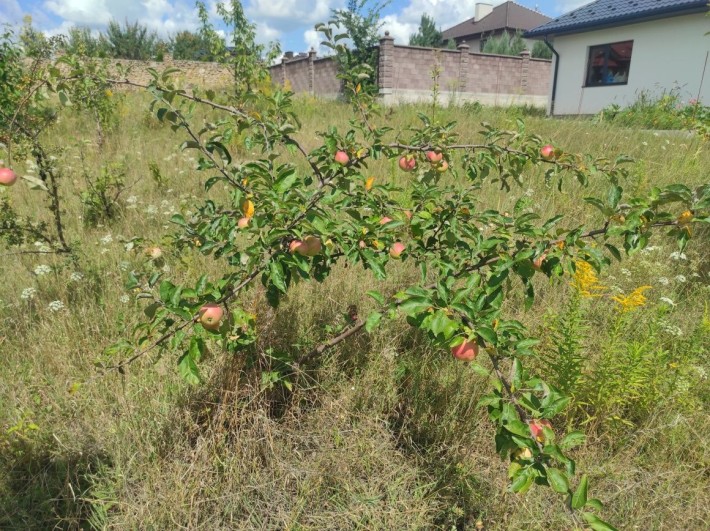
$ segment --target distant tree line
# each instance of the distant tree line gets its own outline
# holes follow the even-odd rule
[[[224,40],[209,26],[203,26],[197,33],[185,30],[162,40],[155,31],[150,31],[148,27],[139,23],[126,21],[122,24],[112,19],[104,32],[94,32],[88,27],[75,26],[69,29],[63,40],[63,49],[71,53],[77,53],[91,57],[162,61],[166,52],[170,52],[174,59],[202,61],[213,61],[227,48]],[[42,48],[47,39],[45,35],[33,27],[31,18],[26,17],[20,36],[25,52],[29,56],[36,56]]]

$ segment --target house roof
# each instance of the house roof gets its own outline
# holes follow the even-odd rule
[[[596,0],[525,33],[523,37],[530,37],[582,32],[602,26],[605,27],[623,25],[642,20],[662,17],[696,11],[701,12],[707,9],[707,0]]]
[[[551,18],[520,5],[512,1],[508,1],[495,7],[489,14],[477,21],[473,18],[467,20],[442,32],[443,40],[453,39],[486,33],[504,29],[525,30],[534,28],[551,20]]]

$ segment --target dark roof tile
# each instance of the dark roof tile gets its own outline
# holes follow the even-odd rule
[[[551,20],[551,18],[520,5],[512,1],[508,1],[495,7],[488,15],[477,21],[472,18],[465,21],[442,32],[443,38],[445,40],[491,32],[504,29],[523,30],[534,28]]]
[[[524,37],[530,37],[568,33],[574,33],[602,26],[608,27],[626,24],[640,20],[674,14],[681,14],[687,11],[703,11],[703,8],[707,9],[707,0],[597,0],[561,16],[547,23],[526,32]]]

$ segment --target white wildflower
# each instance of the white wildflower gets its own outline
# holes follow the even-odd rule
[[[113,238],[111,234],[107,234],[107,235],[101,238],[100,241],[103,245],[107,245],[113,242]]]
[[[60,311],[65,308],[65,306],[62,301],[56,300],[51,302],[50,302],[48,306],[48,309],[53,312],[57,312]]]
[[[675,281],[680,283],[684,283],[687,282],[687,278],[683,275],[678,275],[675,277]]]
[[[84,277],[82,273],[78,272],[72,272],[70,276],[70,280],[76,282],[82,281]]]
[[[149,205],[143,212],[149,215],[155,215],[158,211],[157,207],[153,205]]]
[[[660,284],[664,286],[668,286],[670,282],[668,278],[664,277],[659,277],[657,280],[659,284]]]
[[[119,269],[124,272],[127,271],[130,267],[130,266],[129,262],[123,261],[119,263]]]
[[[665,303],[669,305],[670,306],[676,306],[676,303],[671,299],[667,297],[660,297],[660,301]]]
[[[670,258],[674,260],[687,260],[687,256],[684,253],[676,251],[670,254]]]
[[[130,195],[126,200],[126,203],[130,205],[135,205],[138,201],[138,197],[134,195]]]
[[[119,299],[120,302],[126,304],[124,303],[128,303],[130,301],[130,297],[129,296],[124,294]]]
[[[37,292],[36,288],[32,287],[31,287],[23,289],[21,295],[21,299],[25,300],[29,300],[34,298]]]
[[[630,277],[632,273],[631,272],[631,271],[625,268],[621,268],[620,272],[624,275],[628,277]]]
[[[648,144],[645,140],[644,142],[643,140],[642,145],[647,146],[648,146]]]
[[[48,274],[52,272],[52,270],[51,266],[45,265],[38,265],[34,270],[35,275],[40,276],[42,276]]]
[[[167,273],[168,272],[170,271],[170,267],[166,264],[162,267],[162,271]]]

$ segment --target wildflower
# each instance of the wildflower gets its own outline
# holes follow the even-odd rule
[[[138,201],[138,200],[137,196],[133,195],[131,195],[126,199],[126,203],[127,203],[130,205],[135,205]]]
[[[23,289],[21,295],[21,299],[25,300],[29,300],[34,298],[37,292],[36,288],[32,287],[31,287]]]
[[[657,280],[659,284],[660,284],[664,286],[668,286],[670,282],[668,278],[664,277],[659,277]]]
[[[119,269],[124,272],[127,271],[130,267],[130,266],[129,262],[123,261],[119,263]]]
[[[82,273],[78,272],[72,272],[70,276],[70,280],[76,282],[82,281],[84,277]]]
[[[637,288],[628,295],[619,295],[611,298],[620,305],[619,311],[623,312],[627,312],[644,305],[647,301],[646,297],[642,293],[652,287],[650,286],[642,286]]]
[[[113,242],[113,238],[111,234],[107,234],[107,235],[101,238],[100,241],[103,245],[107,245]]]
[[[687,260],[687,256],[684,253],[676,251],[670,254],[670,258],[677,261],[680,260]]]
[[[52,268],[50,266],[46,265],[38,265],[34,270],[35,275],[40,276],[51,273],[52,272]]]
[[[630,277],[632,273],[631,272],[631,271],[625,268],[622,268],[620,271],[622,274],[628,277]]]
[[[128,303],[130,301],[130,297],[129,296],[124,294],[119,299],[120,302],[126,304],[124,303]]]
[[[687,279],[684,275],[678,275],[675,277],[675,281],[680,283],[684,283],[688,280]]]
[[[152,205],[150,205],[143,211],[147,214],[150,215],[154,215],[156,214],[158,210],[156,206]]]
[[[660,297],[660,301],[665,303],[672,307],[676,306],[676,303],[671,299],[667,297]]]
[[[48,306],[48,309],[53,312],[57,312],[60,311],[65,308],[64,304],[60,301],[59,300],[55,300],[55,301],[50,302]]]
[[[581,260],[577,260],[575,263],[575,271],[574,278],[571,284],[578,292],[583,297],[594,297],[601,296],[607,288],[602,284],[600,282],[594,269],[588,262]]]

